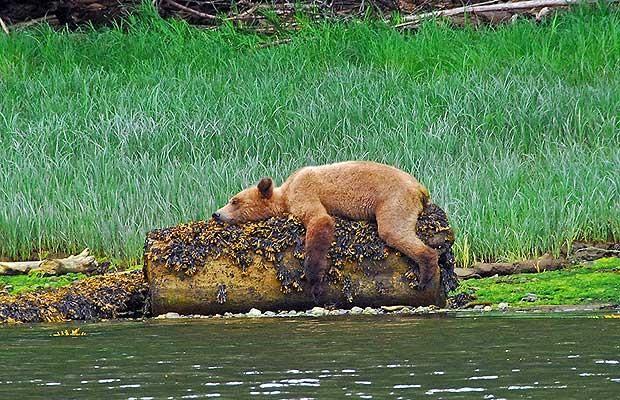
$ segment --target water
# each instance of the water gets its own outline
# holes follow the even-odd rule
[[[52,337],[53,332],[77,325],[40,325],[0,328],[0,399],[65,399],[76,398],[127,399],[256,398],[263,399],[336,398],[367,399],[521,399],[620,399],[620,321],[573,315],[561,317],[436,317],[360,316],[329,319],[185,320],[84,324],[78,326],[89,335],[81,337]]]

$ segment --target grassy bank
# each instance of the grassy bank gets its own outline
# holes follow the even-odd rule
[[[167,22],[144,15],[134,19],[128,28],[62,34],[42,27],[0,38],[0,257],[21,258],[39,250],[72,252],[87,246],[110,257],[139,258],[146,230],[207,217],[232,194],[266,174],[280,181],[302,165],[350,159],[368,159],[394,164],[414,174],[430,188],[434,200],[448,212],[457,231],[457,257],[464,266],[476,259],[516,259],[559,248],[571,239],[620,239],[620,184],[618,178],[620,130],[620,12],[583,9],[537,25],[525,21],[499,28],[455,29],[430,23],[414,34],[401,34],[387,27],[367,23],[305,26],[287,45],[260,49],[263,39],[224,28],[216,31],[201,31],[180,22]]]
[[[474,296],[474,304],[491,304],[496,305],[503,302],[507,303],[514,308],[526,308],[553,305],[606,304],[620,304],[620,258],[608,258],[598,260],[594,262],[575,266],[562,270],[530,274],[521,274],[508,276],[466,280],[462,281],[457,291],[451,294],[456,295],[463,293]],[[19,294],[36,290],[62,287],[86,277],[82,274],[70,274],[59,276],[44,277],[32,275],[0,276],[0,293]],[[536,301],[524,301],[522,299],[533,293],[536,297]]]
[[[497,304],[503,302],[509,303],[513,307],[524,308],[544,305],[589,304],[620,304],[620,258],[606,258],[591,263],[562,270],[546,272],[535,274],[525,274],[479,279],[473,279],[462,282],[457,293],[466,293],[475,295],[476,302]],[[522,301],[529,294],[535,294],[536,301]]]

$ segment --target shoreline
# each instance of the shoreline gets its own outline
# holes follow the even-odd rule
[[[168,324],[176,322],[190,323],[199,321],[254,322],[260,321],[271,322],[278,320],[297,320],[332,321],[345,320],[349,321],[400,318],[422,319],[451,318],[467,319],[490,318],[523,318],[527,319],[536,318],[570,318],[601,319],[620,319],[620,304],[597,304],[595,305],[564,305],[540,306],[529,308],[512,308],[502,311],[495,308],[489,311],[469,309],[444,309],[430,310],[423,312],[386,312],[373,314],[365,313],[352,313],[348,310],[332,310],[336,311],[348,311],[338,315],[313,315],[310,310],[299,312],[294,315],[270,315],[266,312],[259,315],[235,314],[230,316],[220,315],[180,315],[176,313],[163,314],[155,317],[103,319],[93,320],[68,320],[56,322],[24,323],[0,323],[0,328],[5,327],[39,326],[54,327],[71,326],[78,327],[75,336],[83,335],[79,327],[85,325],[104,323],[104,324],[137,323],[163,323]],[[69,333],[61,336],[74,336]]]
[[[231,313],[211,315],[182,315],[172,312],[145,319],[146,320],[160,320],[183,319],[187,320],[200,319],[233,319],[296,318],[312,318],[358,316],[445,316],[451,317],[508,316],[539,314],[569,314],[576,313],[603,314],[607,312],[611,315],[618,315],[610,318],[620,318],[620,304],[610,304],[568,305],[557,305],[537,306],[530,308],[514,308],[509,306],[505,309],[489,306],[481,308],[460,309],[448,308],[438,308],[433,306],[423,307],[394,306],[370,307],[363,308],[357,307],[350,309],[340,309],[328,310],[321,307],[316,307],[310,310],[300,311],[263,312],[254,308],[247,313]],[[386,311],[385,308],[394,308],[396,307],[403,308],[397,311]]]
[[[255,318],[330,317],[353,315],[447,315],[466,316],[524,314],[548,314],[578,312],[599,313],[607,310],[611,313],[620,312],[620,258],[612,257],[585,263],[562,270],[464,280],[456,291],[450,292],[448,308],[440,308],[435,306],[417,307],[403,305],[391,306],[357,307],[349,303],[336,303],[328,306],[294,311],[271,311],[252,309],[246,312],[183,316],[175,312],[171,312],[153,316],[150,305],[150,293],[142,271],[137,270],[82,278],[64,286],[26,292],[19,294],[0,294],[0,323],[26,323],[117,320],[126,319],[160,319],[195,318],[202,319]]]

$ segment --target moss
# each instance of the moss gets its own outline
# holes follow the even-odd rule
[[[507,302],[514,306],[522,307],[548,305],[586,304],[591,303],[620,303],[620,258],[605,258],[586,264],[576,266],[562,270],[546,272],[535,274],[524,274],[463,281],[455,295],[466,294],[474,296],[476,302],[482,303],[487,302],[494,303]],[[529,292],[537,295],[537,300],[532,302],[521,301]]]
[[[86,277],[86,275],[79,273],[72,273],[58,276],[43,276],[36,274],[5,276],[0,276],[0,290],[9,294],[18,294],[39,289],[56,288],[66,286],[78,280]]]
[[[66,286],[78,280],[85,279],[87,275],[80,273],[70,273],[57,276],[45,276],[32,271],[29,275],[0,275],[0,293],[15,295],[36,290],[58,288]],[[138,271],[142,269],[142,265],[131,263],[117,259],[110,260],[101,257],[96,260],[103,269],[97,273],[127,271]]]

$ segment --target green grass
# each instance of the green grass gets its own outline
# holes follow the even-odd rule
[[[598,260],[592,263],[561,270],[532,274],[522,274],[500,277],[467,280],[462,282],[457,293],[464,293],[475,294],[477,302],[488,302],[496,304],[502,302],[506,302],[514,306],[523,307],[547,305],[584,304],[620,304],[620,258],[609,258]],[[520,300],[529,293],[537,294],[538,299],[534,302],[524,302]]]
[[[618,166],[620,162],[620,12],[616,9],[580,9],[540,24],[524,21],[498,28],[456,29],[432,22],[413,34],[402,34],[382,24],[367,22],[309,25],[293,35],[291,44],[260,49],[263,38],[225,28],[204,32],[177,21],[160,21],[145,11],[120,28],[59,33],[44,27],[0,37],[0,257],[21,258],[41,249],[52,252],[74,252],[88,246],[105,256],[138,259],[147,230],[194,219],[204,219],[238,190],[269,174],[280,182],[299,166],[351,159],[368,159],[392,164],[412,173],[428,186],[435,202],[446,209],[457,232],[457,260],[464,266],[475,260],[513,260],[553,250],[574,239],[618,240],[620,236]]]
[[[59,276],[44,276],[35,274],[7,276],[0,276],[0,289],[10,294],[18,294],[41,289],[56,288],[69,285],[79,279],[85,278],[86,275],[79,273],[70,273]]]

